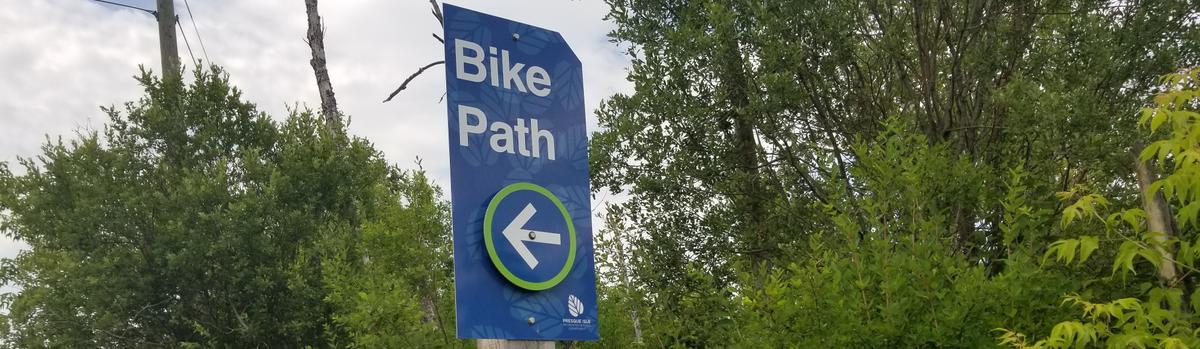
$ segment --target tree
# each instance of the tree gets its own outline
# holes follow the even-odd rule
[[[327,67],[324,42],[324,26],[319,14],[317,0],[305,0],[307,20],[307,28],[306,43],[310,46],[311,55],[310,64],[313,68],[321,101],[321,112],[326,124],[332,125],[336,122],[341,122],[341,118]]]
[[[453,284],[449,219],[449,208],[440,198],[440,190],[430,185],[422,171],[394,172],[393,182],[388,187],[378,189],[391,191],[386,195],[400,199],[386,202],[380,208],[380,217],[364,226],[363,251],[369,258],[361,268],[355,268],[354,263],[344,257],[324,264],[330,271],[326,281],[331,293],[325,299],[336,307],[333,319],[347,335],[347,346],[364,348],[447,347],[462,344],[455,340]]]
[[[448,286],[446,261],[444,211],[436,193],[419,172],[404,172],[388,165],[366,140],[345,136],[343,126],[299,110],[279,124],[244,101],[219,68],[198,69],[190,86],[142,74],[138,79],[147,91],[142,100],[125,104],[124,112],[104,107],[111,120],[102,132],[81,133],[76,140],[47,142],[37,159],[21,159],[27,173],[16,175],[0,165],[0,209],[7,213],[0,222],[5,234],[30,244],[31,249],[4,263],[4,280],[22,288],[7,299],[5,342],[14,347],[158,347],[341,346],[361,342],[355,336],[368,328],[351,320],[362,306],[341,296],[347,294],[370,298],[398,290],[381,290],[367,283],[345,281],[383,278],[353,252],[368,248],[351,235],[357,222],[365,222],[372,233],[415,242],[412,255],[379,253],[391,263],[403,263],[402,256],[428,261],[405,285],[398,317],[421,319],[426,309],[409,305],[426,302],[417,289],[445,296]],[[409,333],[433,332],[439,326],[405,321]],[[390,217],[403,212],[420,212],[420,216]],[[444,296],[436,296],[427,301],[446,302]]]
[[[1083,317],[1060,322],[1042,339],[1036,340],[1016,331],[1005,329],[1000,341],[1015,348],[1063,348],[1105,345],[1109,347],[1186,348],[1200,345],[1200,339],[1196,335],[1200,321],[1200,295],[1195,286],[1196,261],[1200,254],[1200,239],[1195,235],[1200,208],[1200,156],[1197,152],[1200,140],[1200,68],[1167,75],[1163,80],[1164,91],[1155,97],[1155,107],[1143,108],[1139,124],[1153,133],[1166,129],[1162,137],[1145,148],[1134,158],[1143,208],[1129,208],[1105,214],[1110,202],[1099,194],[1064,191],[1058,197],[1071,202],[1062,212],[1062,225],[1087,225],[1068,238],[1059,240],[1050,245],[1045,257],[1067,264],[1084,264],[1099,251],[1117,246],[1115,253],[1099,255],[1112,258],[1105,261],[1119,280],[1085,273],[1078,276],[1100,285],[1113,281],[1141,284],[1136,290],[1117,293],[1110,296],[1113,300],[1096,302],[1093,287],[1065,296],[1064,302],[1080,308]],[[1165,178],[1157,179],[1147,162],[1155,162],[1169,173]]]
[[[885,260],[884,254],[904,254],[873,245],[882,241],[919,241],[909,248],[964,262],[928,267],[983,268],[983,284],[1004,280],[1006,270],[1030,270],[1034,255],[1064,232],[1043,219],[1061,207],[1046,194],[1090,183],[1123,203],[1133,199],[1127,150],[1137,144],[1133,116],[1161,73],[1200,62],[1196,1],[1119,2],[1086,0],[1058,2],[910,1],[757,2],[736,0],[680,2],[611,0],[609,17],[618,26],[610,36],[628,47],[634,93],[610,97],[597,112],[603,129],[592,139],[594,185],[631,196],[609,212],[627,224],[619,235],[634,252],[633,284],[649,293],[646,318],[686,334],[661,346],[723,346],[739,337],[723,323],[753,309],[739,306],[783,280],[838,269],[821,256],[863,255],[864,260]],[[1022,173],[1021,205],[1010,199],[1006,184],[1016,168]],[[909,273],[863,280],[876,286],[908,277]],[[716,342],[690,342],[682,338],[708,338]],[[1059,269],[1045,276],[1062,282]],[[698,306],[697,299],[725,299]],[[711,321],[688,328],[688,321]],[[882,135],[903,140],[883,142]]]

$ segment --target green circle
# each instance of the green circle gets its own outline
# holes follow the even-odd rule
[[[495,266],[505,278],[517,286],[527,290],[538,291],[548,289],[555,286],[565,279],[573,265],[576,254],[576,231],[568,212],[562,202],[548,190],[536,184],[525,182],[518,182],[505,187],[496,194],[489,204],[485,213],[484,222],[484,236],[486,248],[491,260]],[[501,201],[509,195],[522,190],[533,191],[542,195],[551,200],[559,210],[567,224],[570,245],[567,261],[559,272],[549,280],[538,282],[534,282],[522,279],[511,272],[500,259],[495,250],[493,235],[493,221],[495,210]]]

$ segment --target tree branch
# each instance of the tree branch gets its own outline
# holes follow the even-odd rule
[[[420,68],[401,83],[401,85],[388,96],[382,103],[390,102],[397,94],[406,89],[409,83],[418,76],[422,74],[426,70],[434,66],[445,63],[445,61],[437,61],[428,64]],[[438,21],[440,26],[444,28],[444,16],[438,3],[437,0],[430,0],[432,14]],[[436,33],[432,33],[433,38],[437,40],[440,43],[445,44],[444,39]]]
[[[406,89],[408,84],[414,79],[428,69],[437,65],[444,64],[446,61],[435,61],[424,66],[418,69],[415,73],[411,74],[408,78],[403,81],[401,85],[386,98],[383,102],[383,104],[393,99],[397,94]]]
[[[435,0],[430,0],[431,5],[432,9],[432,14],[438,19],[440,26],[444,27],[444,18],[439,5]]]

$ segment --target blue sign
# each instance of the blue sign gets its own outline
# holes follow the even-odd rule
[[[592,238],[587,136],[581,63],[559,33],[446,4],[443,8],[453,220],[457,333],[460,338],[547,340],[595,340],[599,337]]]

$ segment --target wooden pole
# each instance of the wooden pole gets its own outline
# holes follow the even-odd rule
[[[180,63],[178,52],[176,37],[176,16],[174,8],[173,0],[157,0],[157,19],[159,32],[162,73],[164,79],[169,76],[176,77],[180,74]]]
[[[506,340],[482,339],[478,341],[478,348],[481,349],[555,349],[555,341],[514,341]]]

